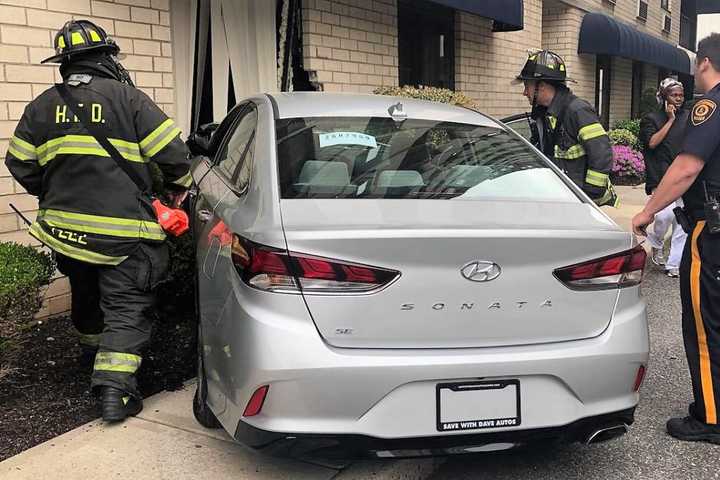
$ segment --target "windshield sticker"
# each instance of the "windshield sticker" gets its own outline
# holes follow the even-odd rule
[[[355,132],[334,132],[330,133],[322,133],[318,135],[320,148],[338,145],[357,145],[372,148],[377,148],[377,143],[375,137],[366,134]]]

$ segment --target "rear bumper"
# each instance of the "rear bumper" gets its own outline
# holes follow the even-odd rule
[[[345,437],[396,440],[443,437],[462,437],[531,431],[536,432],[567,427],[583,420],[635,409],[640,396],[633,388],[639,365],[647,365],[649,346],[645,306],[637,289],[627,289],[619,298],[614,317],[606,331],[592,339],[516,347],[430,350],[350,349],[334,348],[323,342],[311,320],[298,318],[296,306],[288,305],[286,312],[264,309],[261,301],[228,302],[222,337],[206,347],[205,355],[209,390],[208,403],[226,430],[244,443],[259,446],[287,436]],[[464,382],[479,379],[516,379],[520,382],[522,422],[519,426],[477,430],[439,432],[436,423],[436,384],[443,382]],[[241,416],[255,389],[268,384],[269,390],[260,414],[248,418]],[[269,441],[252,439],[263,435],[251,433],[276,432]]]
[[[476,452],[511,448],[530,444],[555,442],[560,443],[586,442],[600,429],[621,425],[630,426],[634,421],[635,408],[581,419],[564,426],[524,430],[518,430],[489,433],[453,435],[443,435],[394,439],[386,439],[369,436],[345,434],[331,435],[270,432],[251,426],[241,420],[233,437],[241,443],[274,455],[296,455],[300,453],[317,453],[327,456],[347,457],[351,456],[404,457]]]

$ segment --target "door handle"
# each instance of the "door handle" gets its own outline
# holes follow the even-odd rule
[[[209,221],[212,216],[212,212],[206,209],[200,209],[202,210],[198,210],[196,214],[199,221],[204,222],[202,223]]]

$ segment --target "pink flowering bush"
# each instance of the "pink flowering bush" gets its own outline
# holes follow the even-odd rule
[[[631,177],[643,179],[645,175],[645,167],[642,153],[634,150],[630,147],[625,145],[612,145],[613,157],[612,174],[616,177]]]

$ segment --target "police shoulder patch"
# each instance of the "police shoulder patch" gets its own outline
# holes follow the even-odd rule
[[[706,121],[714,114],[717,109],[717,104],[713,100],[707,99],[700,99],[694,106],[691,113],[691,121],[694,126],[698,126]]]

